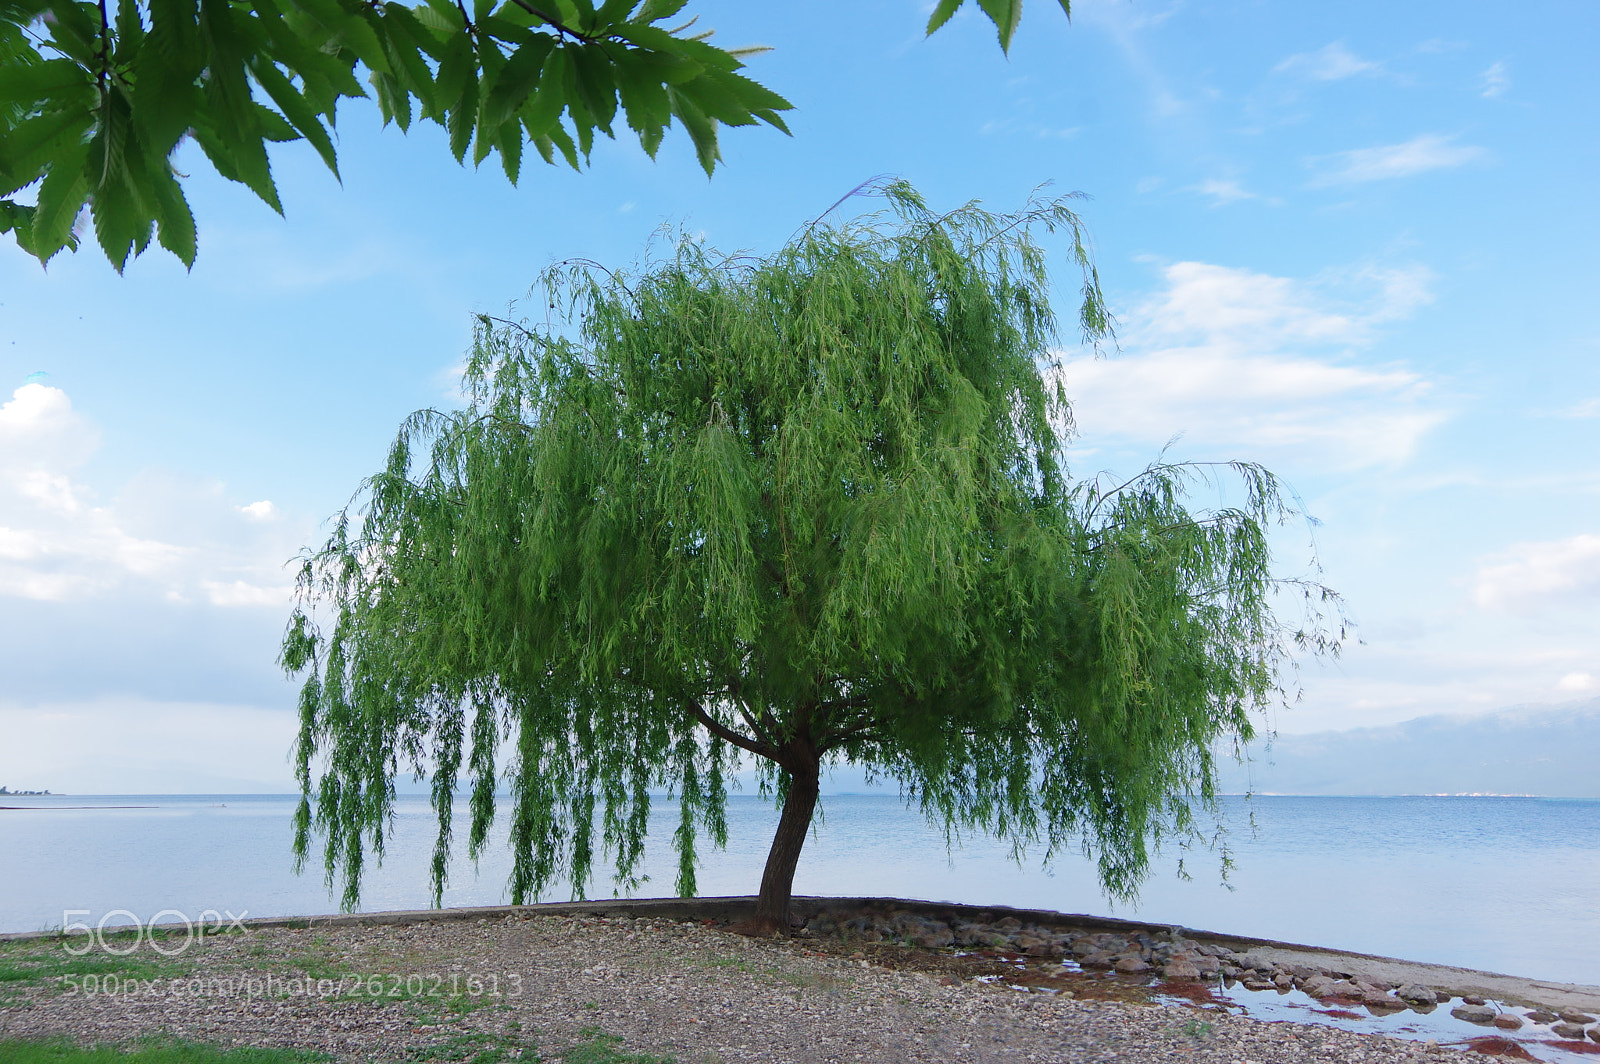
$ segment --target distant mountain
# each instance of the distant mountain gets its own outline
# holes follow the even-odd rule
[[[1483,715],[1439,715],[1422,717],[1391,726],[1278,737],[1269,746],[1256,748],[1249,766],[1228,765],[1222,776],[1227,793],[1316,795],[1485,794],[1600,798],[1600,698],[1557,706],[1519,706]]]

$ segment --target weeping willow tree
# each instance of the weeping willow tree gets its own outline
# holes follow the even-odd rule
[[[1297,630],[1278,621],[1268,530],[1293,512],[1266,470],[1235,464],[1240,504],[1198,511],[1184,502],[1200,469],[1162,464],[1119,486],[1070,479],[1061,457],[1071,418],[1061,384],[1041,233],[1059,233],[1082,279],[1081,332],[1093,342],[1110,328],[1079,220],[1062,200],[1036,200],[1013,216],[967,207],[938,216],[907,186],[892,186],[888,212],[839,226],[811,226],[769,259],[726,257],[685,238],[625,274],[569,263],[545,274],[544,325],[481,318],[465,374],[466,409],[414,414],[321,550],[307,557],[282,656],[287,669],[306,675],[300,704],[298,858],[322,835],[327,873],[354,905],[368,858],[382,855],[398,772],[427,772],[438,824],[431,883],[438,904],[455,835],[454,796],[469,789],[468,851],[486,846],[502,779],[509,787],[510,895],[519,904],[565,878],[581,896],[599,854],[623,885],[636,883],[653,789],[679,798],[677,891],[694,894],[697,839],[724,843],[727,780],[740,764],[758,763],[782,810],[759,890],[757,924],[785,926],[794,874],[827,766],[848,763],[899,783],[905,798],[953,835],[977,828],[1052,857],[1067,848],[1090,854],[1110,895],[1131,896],[1163,839],[1194,836],[1214,802],[1214,750],[1252,736],[1254,712],[1281,693],[1278,672],[1297,643],[1327,650],[1338,638],[1317,623]]]

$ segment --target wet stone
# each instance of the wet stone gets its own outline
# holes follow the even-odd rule
[[[1558,1012],[1560,1019],[1568,1024],[1585,1025],[1595,1022],[1595,1017],[1575,1010],[1563,1009]]]
[[[1529,1022],[1537,1024],[1549,1024],[1554,1022],[1560,1018],[1556,1013],[1541,1009],[1535,1009],[1530,1011],[1526,1014],[1526,1018]]]
[[[1509,1013],[1500,1013],[1493,1021],[1493,1025],[1497,1028],[1505,1030],[1518,1030],[1523,1026],[1523,1022],[1521,1018]]]
[[[1396,992],[1396,997],[1408,1003],[1415,1004],[1436,1004],[1438,999],[1436,992],[1431,988],[1414,983],[1401,986]]]
[[[1492,1007],[1482,1003],[1467,1003],[1452,1009],[1451,1015],[1456,1018],[1467,1022],[1486,1025],[1491,1023],[1498,1014],[1497,1010]]]
[[[1579,1024],[1564,1022],[1560,1022],[1552,1025],[1551,1030],[1558,1038],[1569,1040],[1582,1040],[1585,1035],[1583,1027]]]
[[[1141,958],[1137,956],[1124,955],[1114,963],[1114,969],[1119,972],[1132,974],[1148,971],[1151,966]]]

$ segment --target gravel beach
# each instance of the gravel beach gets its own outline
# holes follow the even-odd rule
[[[154,1035],[227,1045],[266,1045],[321,1051],[352,1061],[479,1061],[563,1058],[654,1062],[1033,1061],[1399,1062],[1449,1060],[1452,1047],[1229,1014],[1196,983],[1187,999],[1143,980],[1060,971],[1029,989],[993,974],[1022,965],[991,952],[925,948],[842,933],[759,940],[728,931],[715,920],[620,914],[605,916],[527,910],[495,917],[302,927],[262,926],[183,947],[183,936],[144,941],[126,957],[64,958],[62,940],[34,938],[0,943],[0,957],[15,972],[37,966],[39,979],[13,979],[0,997],[0,1038],[65,1036],[80,1042],[118,1042]]]

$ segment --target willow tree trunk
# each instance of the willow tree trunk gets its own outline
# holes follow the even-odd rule
[[[791,768],[788,791],[766,864],[756,905],[755,928],[763,933],[788,932],[793,878],[819,796],[820,766],[814,758]]]

